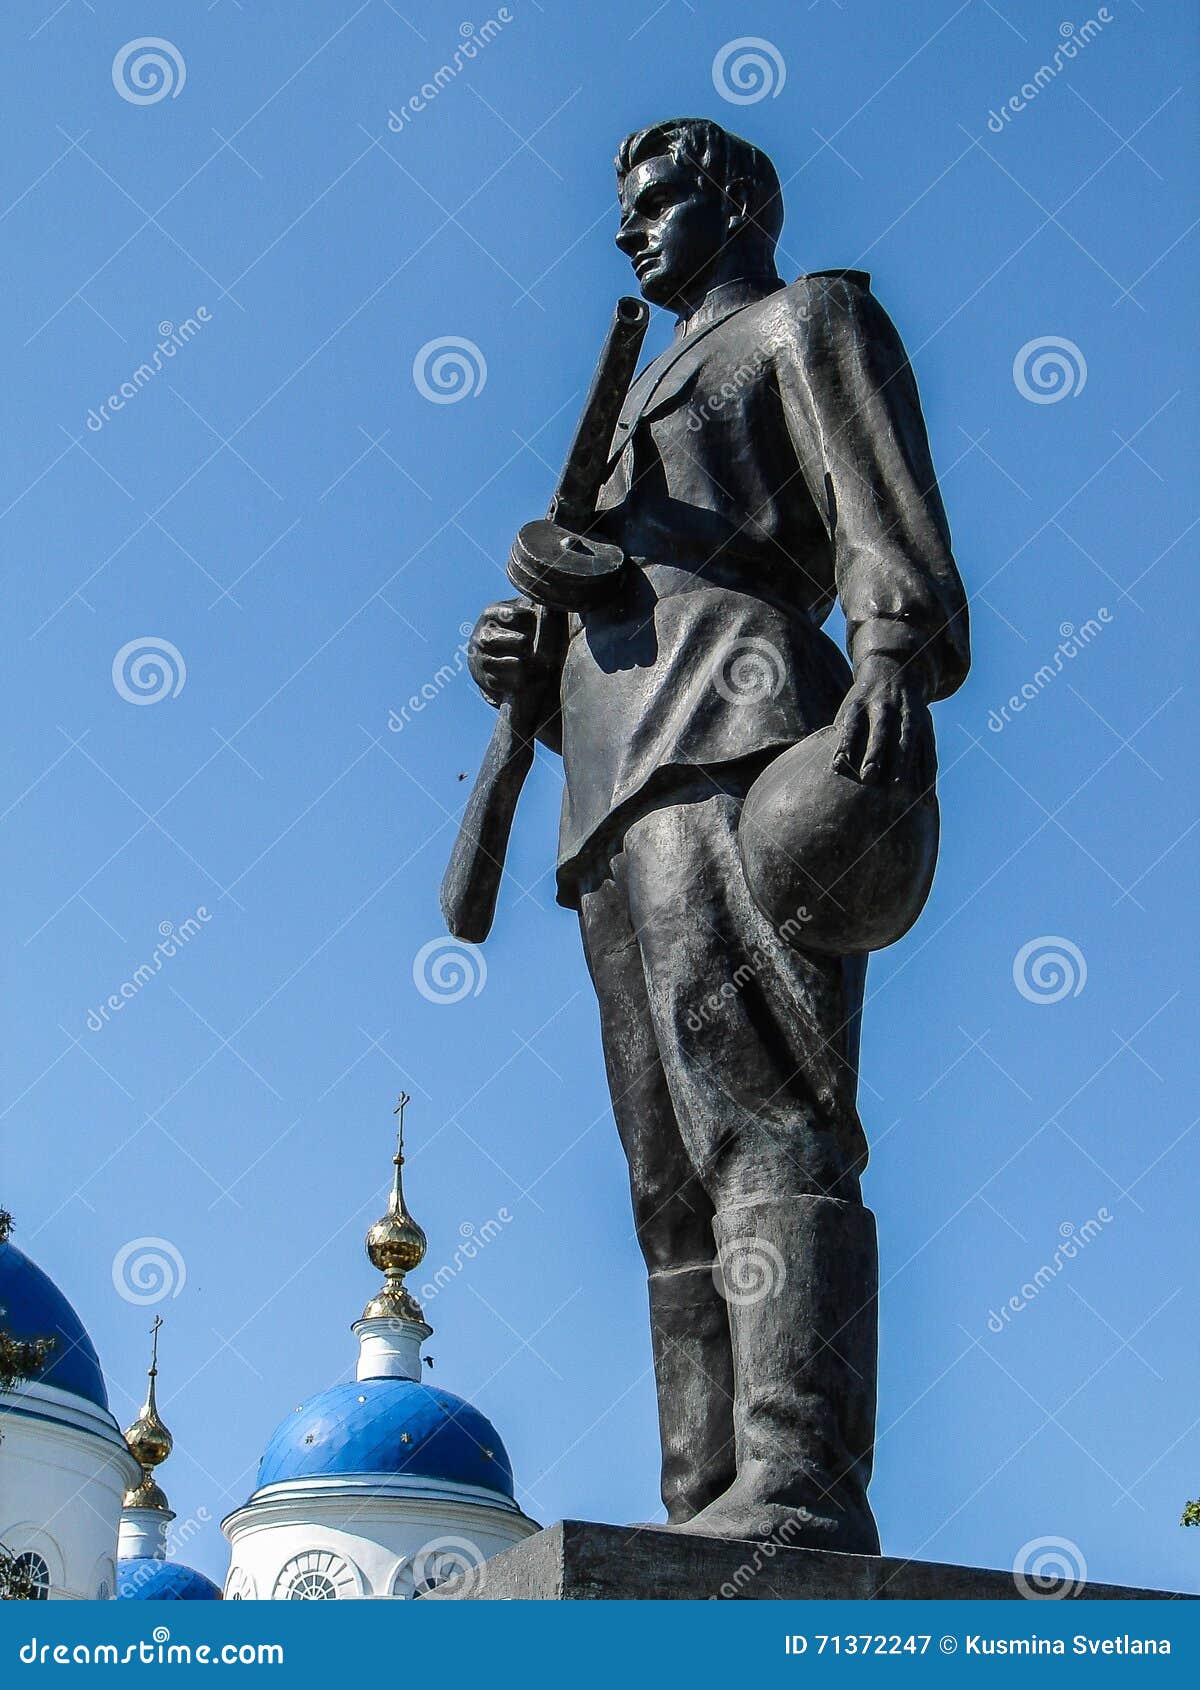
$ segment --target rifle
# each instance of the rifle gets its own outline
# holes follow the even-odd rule
[[[620,547],[589,537],[607,465],[609,446],[632,379],[650,314],[642,300],[624,296],[618,303],[546,519],[524,524],[514,543],[508,565],[509,579],[536,608],[535,653],[553,659],[566,645],[565,611],[585,609],[610,596],[627,561]],[[502,700],[493,732],[468,802],[441,886],[440,904],[448,930],[455,938],[481,943],[491,929],[517,800],[534,758],[535,735],[544,718],[533,704],[517,699]]]

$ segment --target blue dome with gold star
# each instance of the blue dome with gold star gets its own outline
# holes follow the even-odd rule
[[[372,1474],[446,1481],[490,1490],[511,1499],[514,1479],[508,1455],[494,1427],[484,1415],[456,1394],[405,1377],[364,1378],[324,1390],[299,1406],[275,1431],[260,1462],[257,1488],[316,1477]]]
[[[539,1529],[517,1503],[511,1459],[491,1420],[470,1402],[430,1380],[422,1347],[433,1331],[406,1280],[426,1258],[427,1237],[408,1209],[403,1189],[403,1113],[409,1098],[402,1092],[395,1111],[399,1120],[387,1210],[367,1230],[365,1250],[383,1279],[351,1326],[359,1351],[353,1377],[309,1395],[275,1428],[260,1459],[255,1486],[245,1503],[221,1523],[233,1550],[226,1589],[228,1599],[273,1600],[359,1598],[413,1599],[446,1574],[456,1553],[465,1553],[473,1567]]]
[[[214,1582],[201,1573],[182,1564],[149,1556],[121,1558],[118,1564],[117,1585],[117,1598],[121,1600],[222,1600],[221,1590]]]
[[[108,1410],[107,1391],[97,1354],[85,1327],[69,1301],[45,1272],[9,1241],[0,1243],[0,1318],[11,1335],[19,1341],[54,1340],[45,1363],[36,1377],[37,1382],[74,1394],[101,1409]]]
[[[355,1380],[328,1387],[305,1400],[277,1426],[260,1460],[255,1497],[272,1488],[308,1483],[318,1490],[370,1488],[370,1480],[389,1495],[403,1494],[409,1482],[414,1495],[436,1489],[491,1493],[475,1499],[509,1510],[515,1507],[512,1467],[505,1447],[490,1419],[460,1396],[426,1382],[420,1346],[432,1331],[404,1278],[424,1260],[427,1238],[409,1211],[403,1192],[403,1109],[409,1098],[403,1094],[396,1112],[401,1118],[387,1210],[366,1234],[367,1255],[384,1280],[352,1328],[361,1345]]]

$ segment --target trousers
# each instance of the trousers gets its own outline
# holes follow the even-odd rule
[[[712,1262],[714,1213],[738,1204],[787,1195],[826,1196],[857,1203],[868,1150],[856,1107],[858,1047],[866,958],[837,959],[803,951],[803,911],[798,910],[793,933],[778,933],[754,905],[745,882],[736,836],[738,816],[754,771],[698,775],[678,796],[630,822],[616,848],[581,879],[580,920],[585,955],[599,1004],[605,1061],[617,1126],[628,1162],[636,1233],[650,1272]]]

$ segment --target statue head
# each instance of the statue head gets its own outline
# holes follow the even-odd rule
[[[649,302],[681,310],[692,309],[713,285],[742,276],[775,276],[774,254],[783,219],[781,187],[774,167],[763,151],[711,121],[694,117],[663,121],[625,137],[615,161],[622,216],[615,242],[631,261],[643,295]]]

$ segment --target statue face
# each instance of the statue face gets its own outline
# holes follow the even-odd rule
[[[615,242],[632,263],[642,295],[648,302],[671,307],[683,296],[703,289],[704,281],[729,238],[730,205],[716,184],[706,181],[695,168],[662,155],[648,160],[626,174],[620,195],[622,216]]]

